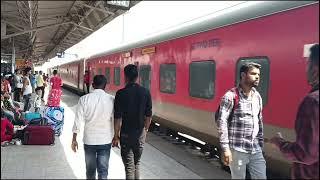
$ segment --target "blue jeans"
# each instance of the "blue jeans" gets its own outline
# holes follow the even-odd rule
[[[231,149],[232,157],[232,162],[231,162],[229,167],[230,167],[232,179],[245,179],[246,177],[246,168],[247,166],[251,177],[251,179],[267,179],[266,174],[266,162],[264,158],[261,150],[253,154],[245,153],[241,152]]]
[[[111,142],[110,144],[98,145],[88,145],[84,144],[85,159],[86,165],[86,175],[87,179],[95,179],[96,177],[96,169],[98,173],[98,179],[107,179],[108,173],[109,160],[110,156]]]

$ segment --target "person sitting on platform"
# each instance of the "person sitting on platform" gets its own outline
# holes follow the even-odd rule
[[[12,123],[6,118],[2,109],[1,110],[1,145],[6,142],[10,142],[12,140],[14,133],[14,127]]]
[[[12,101],[11,96],[7,93],[3,93],[5,94],[1,94],[1,109],[2,109],[4,114],[13,124],[18,125],[22,125],[24,124],[21,119],[22,110],[20,107],[19,103]]]

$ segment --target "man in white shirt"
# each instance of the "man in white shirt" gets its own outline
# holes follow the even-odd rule
[[[32,92],[32,88],[31,83],[29,78],[31,73],[31,68],[29,67],[27,67],[24,71],[23,84],[22,91],[24,102],[24,112],[29,111],[31,107],[30,102]]]
[[[22,92],[21,91],[23,86],[22,77],[23,79],[21,72],[21,70],[20,69],[16,69],[15,71],[14,78],[14,83],[15,87],[14,92],[14,101],[21,102],[20,97]]]
[[[86,169],[86,175],[87,179],[95,179],[97,170],[99,179],[106,179],[108,175],[108,168],[110,153],[112,139],[114,134],[113,129],[113,109],[114,97],[108,94],[104,91],[107,81],[104,75],[96,75],[93,80],[93,84],[92,85],[95,90],[88,94],[81,97],[78,103],[75,118],[73,129],[72,149],[75,153],[78,148],[78,144],[76,139],[77,135],[80,131],[80,122],[84,120],[84,134],[83,138],[85,155]]]

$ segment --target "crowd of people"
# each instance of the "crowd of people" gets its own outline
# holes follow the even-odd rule
[[[1,144],[6,143],[14,138],[13,129],[14,126],[24,126],[27,124],[22,114],[35,112],[39,113],[41,106],[43,106],[45,101],[44,98],[45,88],[49,84],[51,88],[50,92],[48,97],[50,98],[53,91],[57,91],[61,92],[62,80],[58,77],[56,77],[58,71],[55,71],[53,76],[49,81],[48,73],[47,75],[41,71],[36,71],[33,73],[31,73],[31,68],[28,67],[24,69],[16,69],[14,73],[10,76],[1,74],[1,118],[3,126],[1,124]]]

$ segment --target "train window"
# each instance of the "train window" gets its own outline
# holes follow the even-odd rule
[[[176,65],[174,64],[161,64],[160,67],[160,91],[164,93],[174,94],[176,91]]]
[[[238,85],[240,81],[240,69],[241,65],[248,62],[252,62],[257,63],[261,65],[260,74],[260,82],[258,87],[256,88],[260,94],[262,98],[263,104],[264,105],[267,103],[268,99],[268,93],[269,81],[270,75],[269,77],[270,71],[270,63],[268,58],[266,57],[249,57],[247,58],[240,58],[237,63],[236,68],[236,85]]]
[[[98,70],[98,75],[102,75],[102,69],[100,67]]]
[[[189,92],[190,96],[200,98],[208,99],[212,99],[214,96],[214,92],[215,72],[215,62],[213,61],[200,61],[198,62],[192,62],[190,65],[189,72],[190,70],[189,77],[189,81],[190,79],[189,86]]]
[[[119,86],[120,84],[120,67],[114,67],[114,85]]]
[[[139,68],[139,79],[141,86],[145,87],[146,89],[150,90],[151,80],[151,66],[149,65],[141,65]]]
[[[108,67],[106,68],[105,69],[105,75],[107,80],[107,84],[111,83],[110,82],[110,68]]]

